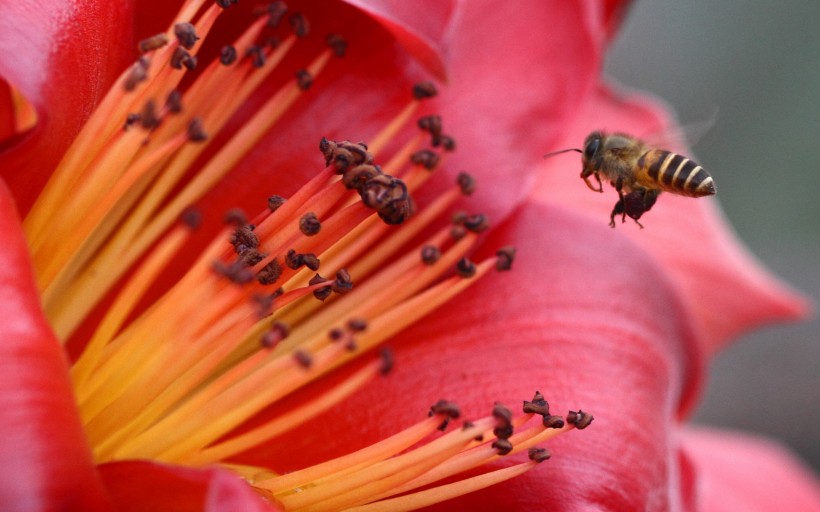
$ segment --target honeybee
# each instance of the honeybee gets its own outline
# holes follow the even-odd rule
[[[623,223],[628,215],[643,229],[638,219],[654,205],[661,191],[692,197],[713,196],[716,192],[713,178],[699,165],[686,157],[670,151],[653,148],[642,141],[628,135],[618,133],[609,135],[596,130],[586,137],[583,150],[574,148],[551,153],[546,156],[573,150],[582,154],[582,170],[580,175],[588,187],[595,192],[603,192],[601,176],[616,189],[619,199],[611,212],[610,226],[615,228],[615,216],[620,215]],[[597,187],[591,182],[590,177],[595,179]]]

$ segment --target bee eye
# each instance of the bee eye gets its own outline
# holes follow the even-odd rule
[[[597,152],[600,146],[600,138],[596,137],[589,141],[585,148],[584,152],[584,156],[588,159],[592,159]]]

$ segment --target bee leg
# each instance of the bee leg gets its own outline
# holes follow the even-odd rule
[[[619,197],[619,202],[616,206],[616,210],[620,204],[620,211],[622,223],[624,223],[626,218],[627,210],[627,206],[625,202],[624,195],[622,191],[623,187],[623,178],[619,176],[615,182],[614,185]]]
[[[611,228],[615,228],[616,224],[614,218],[615,220],[616,215],[622,215],[624,212],[624,203],[622,198],[614,206],[610,216],[610,222],[609,224]]]
[[[598,183],[598,187],[596,189],[593,185],[589,180],[589,175],[585,176],[582,171],[581,176],[584,180],[588,188],[593,191],[602,193],[603,189],[601,181],[599,176],[597,172],[593,173],[593,175]]]

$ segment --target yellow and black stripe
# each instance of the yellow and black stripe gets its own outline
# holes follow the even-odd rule
[[[638,166],[646,169],[646,175],[663,189],[671,192],[688,196],[697,197],[716,194],[712,177],[697,163],[681,155],[669,151],[655,149],[647,152],[638,159]]]

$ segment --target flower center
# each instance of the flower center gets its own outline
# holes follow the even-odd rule
[[[494,257],[475,263],[466,258],[489,223],[485,216],[461,213],[442,221],[457,199],[472,192],[476,183],[466,174],[419,209],[410,197],[442,163],[456,142],[442,131],[441,117],[429,114],[417,120],[421,132],[402,143],[399,137],[426,99],[436,95],[432,83],[416,84],[405,105],[367,144],[321,139],[318,144],[325,166],[288,198],[273,195],[252,219],[237,209],[225,214],[226,225],[183,271],[175,271],[202,219],[192,205],[217,184],[306,93],[321,84],[322,73],[346,54],[346,41],[335,34],[326,38],[327,45],[294,75],[281,72],[280,63],[310,33],[308,20],[275,1],[206,67],[197,52],[219,16],[236,0],[189,0],[168,30],[139,42],[143,55],[126,70],[85,125],[24,222],[45,310],[59,338],[83,347],[71,370],[78,406],[95,458],[100,462],[140,457],[192,465],[222,463],[313,418],[314,414],[351,394],[391,366],[388,353],[372,358],[373,349],[450,300],[490,271],[510,269],[515,250],[502,247]],[[277,477],[258,468],[231,466],[263,493],[287,507],[331,510],[385,499],[485,463],[501,454],[523,450],[569,428],[541,409],[515,419],[502,409],[397,456],[422,439],[431,439],[444,418],[459,416],[453,406],[443,402],[432,409],[431,418],[363,451],[299,472]],[[361,356],[352,373],[323,394],[266,421],[248,422],[310,383]],[[514,476],[547,457],[536,449],[529,462],[472,479],[433,496],[415,492],[412,505],[389,501],[395,507],[421,506]],[[277,79],[281,80],[261,106],[232,133],[226,129],[259,87]],[[512,428],[534,414],[545,416],[543,424],[513,435]]]

